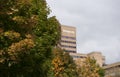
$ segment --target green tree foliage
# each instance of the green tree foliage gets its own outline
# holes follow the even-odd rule
[[[84,60],[86,61],[80,62],[80,66],[77,67],[78,72],[79,76],[80,77],[104,77],[104,71],[100,66],[96,64],[96,60],[94,59],[92,59],[89,57]]]
[[[54,73],[54,75],[52,76],[59,77],[77,77],[76,66],[76,65],[73,60],[72,57],[68,54],[70,53],[67,53],[64,51],[58,48],[57,48],[53,50],[53,54],[54,56],[52,61],[52,65],[53,65],[52,69]]]
[[[52,49],[57,43],[59,39],[60,33],[60,25],[56,18],[54,16],[52,17],[48,17],[49,13],[50,13],[45,0],[0,0],[0,77],[49,77],[48,74],[51,62],[51,53]]]
[[[98,71],[98,73],[100,77],[104,77],[105,75],[105,70],[101,67]]]

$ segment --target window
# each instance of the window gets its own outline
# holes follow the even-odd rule
[[[63,40],[61,40],[61,42],[66,43],[76,44],[76,42],[69,41]]]
[[[76,40],[76,38],[75,37],[65,36],[60,36],[63,38],[71,39]]]
[[[73,46],[61,45],[62,47],[71,48],[76,48],[76,46]]]
[[[64,51],[69,52],[76,53],[76,51],[72,50],[66,50]]]

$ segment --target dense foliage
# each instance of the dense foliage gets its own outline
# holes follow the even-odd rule
[[[88,77],[96,77],[98,76],[98,70],[100,75],[104,73],[98,69],[96,65],[95,66],[95,62],[88,59],[83,67],[82,67],[77,70],[76,66],[73,60],[69,55],[68,53],[64,52],[60,48],[56,48],[59,41],[60,35],[60,24],[55,17],[55,16],[50,17],[48,16],[50,12],[50,11],[45,0],[0,0],[0,77],[79,77]],[[93,76],[93,72],[97,73]]]
[[[96,64],[96,60],[94,59],[92,59],[90,57],[86,58],[83,62],[79,62],[80,64],[79,68],[78,66],[77,69],[79,76],[77,77],[104,77],[104,71],[100,66]]]
[[[52,65],[53,65],[52,69],[54,73],[54,77],[77,77],[76,65],[73,60],[71,56],[69,55],[70,54],[64,51],[59,48],[57,48],[53,50],[53,54],[54,56],[52,61]]]
[[[0,0],[0,10],[1,8],[0,15],[0,77],[47,77],[49,70],[49,66],[51,59],[51,54],[52,48],[56,45],[60,35],[60,25],[58,21],[57,21],[55,17],[48,17],[49,13],[49,9],[46,4],[46,1],[44,0]]]

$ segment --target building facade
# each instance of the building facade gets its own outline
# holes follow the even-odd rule
[[[103,66],[104,63],[105,65],[105,56],[103,56],[101,52],[96,51],[86,54],[91,58],[95,59],[97,64],[101,67]]]
[[[83,65],[84,62],[88,56],[87,55],[87,54],[75,53],[70,53],[70,56],[72,56],[74,61],[75,61],[76,65],[79,66]]]
[[[92,59],[92,58],[96,60],[96,64],[98,64],[99,66],[102,67],[105,61],[105,57],[102,54],[101,52],[92,52],[87,54],[81,54],[81,53],[70,53],[70,54],[73,57],[73,59],[78,66],[83,63],[82,62],[84,62],[86,60],[87,57],[90,57]],[[81,63],[80,62],[81,62]],[[80,64],[79,63],[80,63]]]
[[[110,64],[103,67],[105,71],[105,77],[120,77],[120,62],[118,62],[116,63]]]
[[[74,27],[69,26],[61,25],[61,34],[60,47],[66,51],[66,52],[75,53],[76,53],[76,28]]]

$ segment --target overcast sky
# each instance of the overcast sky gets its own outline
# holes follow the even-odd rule
[[[120,0],[47,0],[49,6],[52,11],[51,15],[55,15],[61,24],[72,26],[75,26],[77,30],[77,52],[80,53],[88,53],[94,51],[98,51],[102,52],[102,53],[106,58],[106,62],[107,64],[112,63],[119,61],[120,61]]]

